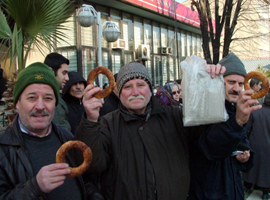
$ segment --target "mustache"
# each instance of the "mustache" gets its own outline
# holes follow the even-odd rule
[[[130,96],[129,95],[128,100],[139,99],[143,99],[144,100],[145,99],[143,95],[139,94],[138,96]]]
[[[235,91],[230,91],[229,94],[236,95],[238,95],[238,97],[240,93]]]
[[[34,110],[30,112],[29,115],[30,116],[38,115],[49,116],[49,112],[47,110],[37,111],[39,110]]]
[[[76,88],[75,92],[83,92],[80,88]]]

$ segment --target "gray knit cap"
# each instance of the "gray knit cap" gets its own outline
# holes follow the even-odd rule
[[[237,75],[241,75],[245,77],[247,73],[246,72],[245,67],[241,60],[232,52],[230,54],[225,57],[221,60],[219,62],[221,65],[226,67],[226,71],[223,76],[224,77],[228,75],[237,74]]]
[[[145,66],[137,62],[130,62],[122,67],[118,73],[117,78],[117,88],[119,92],[119,96],[121,93],[121,91],[124,84],[128,81],[134,79],[142,79],[146,81],[149,85],[151,92],[152,90],[152,88],[151,79],[147,70]]]

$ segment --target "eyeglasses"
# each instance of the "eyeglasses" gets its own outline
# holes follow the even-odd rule
[[[177,91],[178,94],[180,94],[180,90],[176,91],[173,91],[172,94],[175,95]]]

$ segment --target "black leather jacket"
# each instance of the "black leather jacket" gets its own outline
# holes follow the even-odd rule
[[[35,177],[23,143],[22,133],[21,132],[18,123],[18,115],[10,126],[8,126],[6,130],[0,133],[0,199],[7,199],[20,200],[29,199],[33,200],[37,199],[40,200],[46,198],[46,194],[41,191],[38,185]],[[69,140],[73,139],[73,135],[64,128],[57,126],[52,122],[54,132],[56,133],[60,140],[63,143]],[[85,187],[82,179],[80,175],[78,178],[80,185],[81,190],[82,188],[83,199],[90,199],[90,197],[87,198]],[[71,162],[74,167],[74,162],[71,156],[72,151],[68,151],[67,157]]]

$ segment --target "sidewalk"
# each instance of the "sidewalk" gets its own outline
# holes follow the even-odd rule
[[[260,190],[254,190],[251,194],[247,199],[248,200],[261,200],[262,195],[262,191]]]

